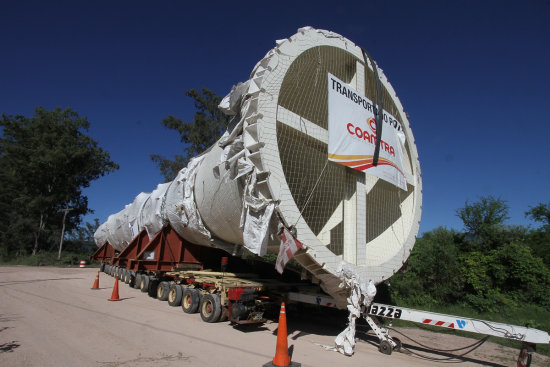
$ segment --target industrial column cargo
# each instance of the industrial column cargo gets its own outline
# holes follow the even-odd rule
[[[344,277],[354,277],[364,288],[370,280],[377,284],[389,278],[402,267],[412,250],[419,227],[422,189],[417,151],[406,114],[390,83],[366,52],[349,40],[335,33],[306,27],[290,38],[281,41],[254,67],[249,80],[234,87],[219,107],[233,117],[230,128],[217,143],[182,170],[174,181],[160,185],[150,194],[141,194],[122,211],[111,216],[96,232],[95,239],[99,247],[107,243],[120,252],[144,228],[151,238],[167,223],[187,241],[204,246],[221,248],[233,254],[242,254],[245,250],[261,256],[269,252],[278,253],[280,244],[277,234],[281,227],[287,227],[305,247],[294,258],[309,272],[309,277],[334,298],[340,308],[346,307],[350,289],[339,287]],[[363,120],[346,121],[341,130],[365,146],[365,153],[355,162],[338,159],[345,155],[329,149],[333,126],[340,121],[332,117],[347,101],[334,101],[339,95],[370,114]],[[378,164],[374,167],[372,149],[376,146],[376,127],[383,127],[378,149]],[[374,114],[381,104],[385,113]],[[397,182],[389,176],[399,176]]]

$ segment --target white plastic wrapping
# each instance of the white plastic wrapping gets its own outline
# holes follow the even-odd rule
[[[155,190],[151,194],[145,202],[141,211],[140,219],[143,226],[147,231],[149,238],[153,238],[156,233],[161,229],[165,222],[164,207],[166,203],[166,192],[171,183],[159,184]]]
[[[233,118],[227,132],[206,152],[192,160],[172,182],[160,185],[152,194],[140,194],[132,204],[100,226],[94,238],[99,247],[108,239],[112,246],[121,251],[128,241],[128,233],[135,235],[145,228],[152,237],[167,221],[184,239],[197,244],[222,248],[232,253],[237,247],[262,256],[268,251],[277,252],[280,244],[275,235],[279,224],[294,227],[297,239],[306,246],[294,257],[335,301],[338,307],[350,309],[350,328],[336,339],[339,350],[347,354],[352,350],[355,321],[362,305],[369,304],[373,286],[392,276],[405,262],[414,244],[421,214],[422,186],[417,151],[405,112],[395,92],[382,71],[378,68],[380,82],[399,119],[406,137],[405,174],[408,186],[406,191],[386,185],[375,177],[351,175],[344,167],[338,172],[324,157],[328,134],[322,114],[327,109],[325,92],[317,86],[326,86],[327,72],[334,74],[364,95],[375,65],[364,59],[361,48],[342,36],[332,32],[304,27],[290,38],[279,41],[254,67],[249,80],[234,87],[219,105],[220,109]],[[324,195],[315,202],[302,200],[320,192]],[[300,99],[305,96],[315,96],[306,103]],[[329,201],[333,206],[322,206]]]
[[[374,299],[376,292],[376,288],[372,280],[367,282],[363,279],[358,278],[351,268],[344,263],[341,275],[342,282],[340,286],[346,289],[350,289],[350,294],[347,300],[347,308],[349,312],[347,328],[338,335],[335,340],[335,350],[345,355],[349,356],[353,355],[355,344],[355,329],[356,321],[361,315],[361,309],[370,305]]]
[[[166,203],[164,207],[165,218],[170,222],[175,231],[190,242],[207,246],[211,244],[211,235],[207,228],[205,227],[197,210],[194,195],[194,187],[197,167],[200,163],[204,156],[200,156],[191,160],[188,166],[180,171],[174,181],[170,184],[166,193]]]

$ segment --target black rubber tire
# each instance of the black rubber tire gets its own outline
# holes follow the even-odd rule
[[[128,274],[129,279],[128,283],[129,287],[133,288],[135,284],[135,277],[136,273],[132,271],[129,271],[129,276]]]
[[[141,284],[141,280],[142,274],[140,273],[136,273],[134,281],[134,286],[132,286],[136,289],[139,289]]]
[[[158,284],[156,295],[156,298],[161,301],[165,301],[168,299],[168,295],[170,287],[170,283],[166,281],[163,281]]]
[[[518,367],[530,367],[532,360],[532,355],[531,355],[526,347],[522,347],[522,348],[518,357],[517,364]]]
[[[156,298],[157,296],[157,289],[160,281],[158,279],[151,277],[150,276],[149,287],[147,292],[150,298]]]
[[[120,280],[121,282],[126,283],[126,274],[127,270],[126,269],[122,269],[121,276],[120,275]]]
[[[107,264],[105,264],[103,271],[105,274],[108,274],[109,269],[109,265]]]
[[[379,351],[384,354],[389,355],[391,355],[392,351],[392,347],[390,343],[388,341],[384,340],[380,342],[379,347]]]
[[[140,287],[141,292],[146,293],[149,291],[150,279],[148,275],[142,274],[141,278]]]
[[[184,288],[182,294],[183,292],[182,301],[182,310],[186,313],[192,314],[197,312],[200,304],[200,294],[198,290],[193,288]]]
[[[150,280],[148,275],[142,274],[141,276],[141,280],[139,286],[139,290],[140,288],[141,292],[147,292],[149,288],[149,282]]]
[[[167,300],[169,305],[173,307],[175,307],[180,306],[182,302],[183,292],[182,286],[177,284],[171,284],[169,290]]]
[[[105,268],[106,263],[105,265],[105,263],[101,263],[100,266],[99,270],[101,271],[99,272],[104,272]]]
[[[221,313],[221,303],[220,298],[218,294],[208,294],[203,297],[200,305],[199,310],[202,320],[209,323],[214,323],[218,321],[220,317]]]

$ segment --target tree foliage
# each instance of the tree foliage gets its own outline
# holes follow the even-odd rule
[[[61,209],[68,207],[72,208],[66,219],[66,227],[68,231],[76,228],[82,215],[89,213],[87,199],[82,193],[82,189],[88,187],[91,181],[117,169],[118,165],[110,160],[109,154],[98,146],[97,142],[85,134],[89,127],[89,121],[70,108],[49,110],[38,107],[32,117],[3,115],[0,124],[2,134],[0,140],[0,215],[3,219],[0,229],[1,256],[24,255],[54,248],[59,240],[62,217]]]
[[[524,214],[529,218],[542,225],[545,231],[550,231],[550,202],[549,202],[545,204],[540,204],[534,207],[530,207],[530,209]]]
[[[188,164],[190,159],[205,151],[216,142],[226,129],[229,121],[228,117],[220,111],[217,107],[221,101],[221,97],[217,96],[213,91],[203,88],[201,92],[194,89],[185,91],[186,95],[194,100],[194,104],[196,111],[193,122],[185,122],[178,118],[171,115],[162,120],[161,124],[170,129],[177,131],[180,135],[180,141],[184,143],[183,154],[177,154],[171,159],[156,154],[151,155],[151,159],[157,164],[166,181],[170,181],[174,179],[179,171]]]
[[[508,218],[509,207],[504,200],[498,199],[491,196],[486,197],[481,197],[479,201],[470,204],[466,202],[464,207],[457,210],[457,216],[462,220],[471,245],[472,247],[480,249],[494,248],[497,244],[499,240],[498,235],[504,227],[504,223]]]
[[[417,241],[409,259],[409,271],[405,274],[398,274],[392,278],[391,293],[395,302],[415,306],[423,306],[434,304],[450,306],[456,304],[467,305],[480,311],[499,312],[508,307],[518,307],[523,304],[529,304],[550,307],[550,268],[546,257],[550,250],[546,226],[530,231],[521,226],[512,226],[503,224],[509,209],[503,200],[492,197],[482,197],[478,202],[468,203],[456,212],[464,221],[465,233],[439,228],[423,234]],[[547,206],[541,204],[530,210],[525,214],[536,220],[544,222]]]
[[[533,229],[528,234],[529,238],[528,243],[535,255],[541,258],[546,265],[550,268],[550,202],[545,204],[540,204],[534,207],[532,207],[525,213],[526,217],[531,219],[541,225],[539,228]]]

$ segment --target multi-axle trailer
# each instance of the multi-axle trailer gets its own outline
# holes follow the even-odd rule
[[[230,262],[228,254],[220,250],[192,244],[183,239],[167,224],[150,240],[145,231],[137,235],[122,251],[118,252],[106,242],[90,258],[101,262],[101,271],[117,277],[123,282],[175,307],[181,306],[185,313],[199,313],[203,321],[210,323],[229,320],[233,324],[262,323],[266,321],[265,314],[269,311],[276,311],[280,302],[313,304],[333,308],[337,307],[334,299],[320,291],[318,286],[290,278],[272,277],[256,273],[232,272],[227,270],[233,265],[240,269],[259,270],[246,266],[241,259],[232,257]],[[388,328],[381,325],[379,318],[395,319],[494,336],[523,342],[518,361],[518,366],[529,366],[536,344],[550,344],[549,333],[540,330],[507,324],[411,309],[376,303],[372,304],[362,310],[362,315],[380,341],[379,350],[386,355],[402,347],[399,339],[391,336]]]
[[[119,252],[112,248],[108,242],[103,245],[91,256],[91,260],[101,261],[101,270],[113,276],[117,276],[121,281],[150,295],[161,300],[166,300],[172,306],[181,306],[185,313],[199,313],[205,322],[214,322],[226,320],[239,324],[264,322],[264,313],[280,304],[280,301],[288,298],[288,293],[294,291],[310,294],[317,291],[318,287],[308,282],[301,282],[297,279],[291,279],[288,275],[284,278],[275,279],[273,267],[263,265],[253,266],[241,259],[233,257],[229,263],[229,255],[221,250],[192,244],[182,238],[167,224],[150,241],[145,230],[134,238],[125,249]],[[263,274],[242,272],[243,269],[258,270]],[[229,271],[231,267],[237,268],[241,271],[237,273]]]

